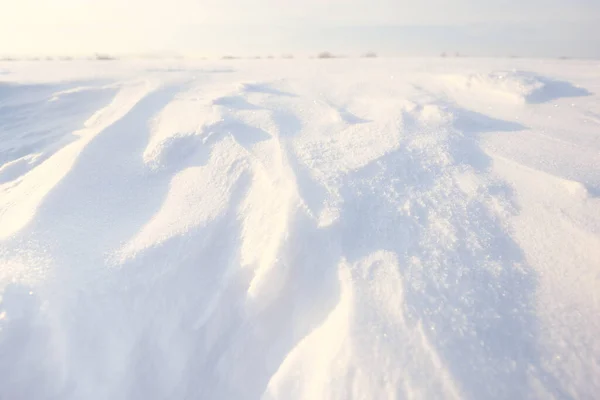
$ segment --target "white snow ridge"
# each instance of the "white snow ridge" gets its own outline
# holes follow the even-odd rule
[[[282,399],[593,399],[600,391],[600,96],[598,62],[462,59],[445,65],[427,60],[338,60],[317,61],[186,61],[1,63],[0,102],[0,399],[101,399]]]

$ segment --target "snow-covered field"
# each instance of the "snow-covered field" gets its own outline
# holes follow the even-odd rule
[[[233,399],[593,399],[600,388],[600,61],[383,59],[339,60],[46,62],[0,62],[0,399]]]

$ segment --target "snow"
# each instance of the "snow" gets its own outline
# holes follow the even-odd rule
[[[342,59],[334,60],[121,61],[3,62],[0,86],[0,399],[373,399],[594,398],[600,389],[600,151],[600,64],[596,61],[469,59]]]

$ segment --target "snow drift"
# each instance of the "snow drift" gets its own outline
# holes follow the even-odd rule
[[[444,81],[458,89],[475,92],[473,94],[495,97],[519,103],[537,104],[565,97],[573,97],[586,96],[590,94],[586,89],[575,86],[571,83],[542,76],[529,72],[512,70],[514,71],[497,71],[485,74],[478,73],[469,75],[452,75],[442,76]]]
[[[6,64],[0,91],[0,399],[209,399],[592,398],[599,389],[600,332],[598,291],[600,275],[600,160],[598,80],[595,63],[537,63],[533,61],[463,60],[450,66],[432,65],[428,60],[331,60],[327,62],[227,61],[222,64],[156,62],[99,64],[95,62]],[[536,69],[536,73],[488,71]]]

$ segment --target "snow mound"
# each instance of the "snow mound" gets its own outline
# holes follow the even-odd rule
[[[521,71],[497,71],[486,74],[480,73],[466,75],[445,75],[441,78],[451,89],[471,92],[475,95],[485,96],[521,104],[535,104],[548,102],[563,97],[577,97],[590,95],[590,92],[585,89],[575,86],[570,83],[545,77],[534,73]]]

